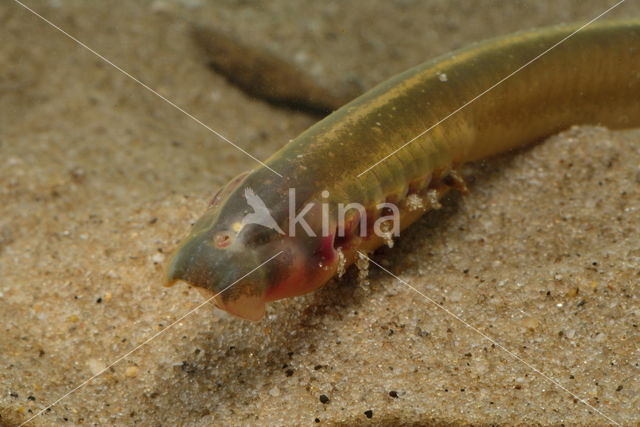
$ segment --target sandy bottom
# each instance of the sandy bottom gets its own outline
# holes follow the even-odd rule
[[[252,160],[14,3],[0,4],[0,425],[17,425],[74,390],[32,422],[38,424],[240,425],[245,424],[535,424],[638,424],[640,401],[640,143],[640,130],[614,132],[598,127],[576,127],[529,149],[468,168],[471,195],[448,197],[442,210],[427,215],[398,240],[394,249],[377,252],[372,258],[425,295],[420,295],[372,265],[369,287],[358,286],[354,270],[314,294],[269,305],[265,320],[257,324],[228,317],[209,305],[179,321],[203,299],[186,285],[165,289],[160,284],[167,257],[217,189],[233,176],[256,165]],[[28,2],[37,11],[261,160],[318,119],[301,113],[278,108],[251,98],[210,71],[188,35],[189,22],[208,22],[254,46],[264,46],[295,62],[326,84],[354,81],[366,88],[407,67],[480,38],[539,25],[594,17],[612,4],[605,1],[564,2],[561,9],[551,1],[414,2],[408,1],[354,3],[219,1],[90,2],[55,0]],[[640,5],[629,2],[609,16],[640,16]]]

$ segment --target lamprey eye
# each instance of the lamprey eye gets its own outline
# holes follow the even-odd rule
[[[227,231],[223,231],[223,232],[218,233],[214,236],[213,241],[214,245],[219,248],[223,249],[229,246],[232,242],[232,237],[231,233]]]

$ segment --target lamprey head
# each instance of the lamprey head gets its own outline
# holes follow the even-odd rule
[[[303,232],[290,236],[286,225],[289,215],[285,192],[278,193],[274,187],[253,191],[247,180],[232,181],[233,189],[222,189],[203,216],[196,222],[189,235],[177,248],[170,261],[166,274],[165,283],[170,286],[179,281],[183,281],[197,288],[204,296],[211,298],[217,306],[241,318],[257,321],[265,315],[265,302],[307,293],[324,284],[335,272],[330,265],[334,261],[333,249],[326,238],[310,236]]]
[[[276,258],[287,258],[282,254],[259,268],[256,268],[279,252],[278,244],[250,245],[246,238],[251,234],[248,228],[234,230],[233,223],[226,227],[226,221],[221,221],[219,216],[220,212],[215,209],[209,209],[205,214],[194,226],[192,231],[176,250],[171,259],[167,269],[165,282],[168,287],[179,281],[183,281],[197,288],[203,296],[211,299],[219,307],[241,318],[257,321],[263,317],[265,310],[265,297],[268,283],[276,273],[275,264],[283,261]]]

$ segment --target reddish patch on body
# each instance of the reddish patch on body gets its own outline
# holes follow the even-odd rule
[[[320,259],[324,264],[328,264],[332,263],[335,259],[334,239],[335,235],[330,235],[323,238],[318,251],[318,255]]]
[[[289,275],[279,283],[269,286],[265,296],[265,301],[270,301],[303,295],[313,291],[325,284],[335,274],[336,268],[336,255],[333,246],[333,235],[323,238],[316,253],[310,256],[305,256],[303,253],[296,257],[294,263],[288,267]]]

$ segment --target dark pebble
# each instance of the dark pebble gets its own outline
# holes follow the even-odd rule
[[[324,394],[319,396],[319,399],[321,403],[326,404],[328,403],[330,399],[325,395]]]
[[[372,418],[373,414],[372,410],[368,410],[364,412],[365,416],[370,419]]]
[[[34,396],[30,395],[29,397],[28,395],[28,400],[33,401],[37,400],[36,399]]]
[[[426,337],[430,335],[430,333],[431,332],[422,330],[419,326],[416,326],[414,331],[415,335],[422,337]]]
[[[289,377],[293,375],[294,373],[295,372],[291,369],[288,369],[286,372],[286,376]]]
[[[102,302],[102,298],[100,297],[96,300],[96,304],[97,302],[98,304]]]
[[[14,398],[18,398],[19,397],[18,393],[12,392],[10,392],[10,396]]]
[[[398,395],[396,391],[390,391],[389,394],[390,397],[394,398],[398,398]]]
[[[319,418],[315,418],[314,422],[316,423],[320,423],[320,419]]]
[[[622,384],[621,386],[620,384],[616,389],[616,391],[621,391],[623,388]]]

